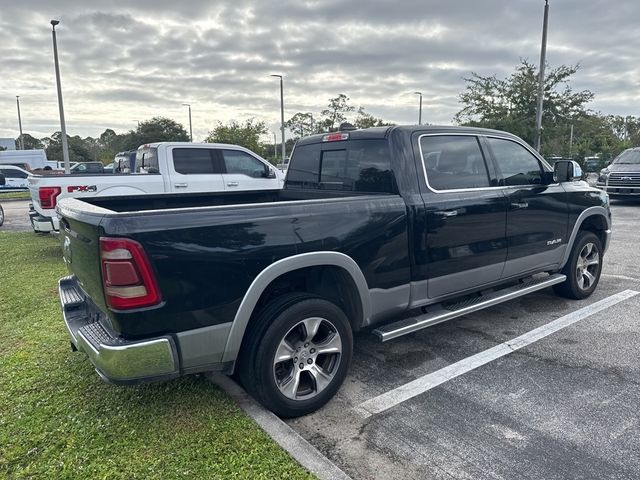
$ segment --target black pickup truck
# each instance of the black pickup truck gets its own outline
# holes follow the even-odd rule
[[[283,190],[253,192],[65,199],[58,204],[64,257],[71,275],[59,281],[59,293],[73,348],[86,352],[101,378],[120,385],[215,370],[237,374],[247,391],[280,416],[298,416],[319,408],[335,394],[345,377],[353,352],[353,331],[372,331],[382,342],[552,285],[560,295],[578,299],[587,297],[596,289],[609,239],[611,222],[608,195],[582,181],[580,167],[573,161],[558,161],[554,170],[521,139],[501,131],[456,127],[397,126],[335,132],[301,139],[294,149]]]

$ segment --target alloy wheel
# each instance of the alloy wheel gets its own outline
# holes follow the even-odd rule
[[[600,266],[600,255],[598,249],[594,243],[586,243],[580,251],[577,261],[576,268],[576,275],[578,287],[582,290],[587,290],[592,287],[596,280]]]

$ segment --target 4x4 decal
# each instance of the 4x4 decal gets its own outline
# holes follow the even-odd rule
[[[95,185],[82,185],[78,186],[68,186],[66,190],[70,193],[75,192],[96,192],[97,190],[97,186]]]

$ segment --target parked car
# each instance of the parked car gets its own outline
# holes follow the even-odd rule
[[[583,167],[585,172],[599,172],[603,166],[603,160],[598,156],[590,156],[588,157],[584,157],[583,163]]]
[[[5,184],[0,186],[0,189],[28,189],[29,185],[29,181],[28,179],[31,174],[30,172],[20,167],[9,165],[0,165],[0,172],[5,176]]]
[[[339,132],[303,138],[295,145],[283,190],[174,195],[167,194],[63,199],[58,206],[64,256],[70,275],[60,280],[59,289],[64,317],[73,346],[87,354],[101,378],[119,385],[165,379],[202,371],[236,372],[247,390],[274,413],[290,418],[317,410],[335,394],[347,373],[353,352],[353,331],[371,330],[382,342],[552,285],[563,296],[580,299],[590,296],[597,286],[610,235],[611,219],[607,194],[582,182],[579,164],[560,160],[554,170],[522,140],[505,132],[464,127],[398,126]],[[150,151],[139,168],[156,169],[158,156]]]
[[[33,150],[12,150],[0,151],[0,165],[16,165],[27,170],[42,170],[46,169],[50,170],[56,168],[56,161],[48,161],[44,150],[40,149],[35,149]]]
[[[606,192],[613,197],[635,197],[640,196],[640,147],[626,149],[612,161],[608,166],[601,170],[596,186]]]
[[[161,193],[212,192],[280,189],[282,185],[282,175],[265,160],[249,150],[235,145],[181,142],[165,142],[142,145],[137,151],[136,170],[133,174],[115,174],[111,175],[85,174],[58,175],[54,177],[36,175],[31,177],[29,188],[32,200],[32,207],[29,214],[35,232],[57,231],[59,227],[55,209],[57,201],[66,197],[86,197]]]

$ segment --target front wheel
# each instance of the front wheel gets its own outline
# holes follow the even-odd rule
[[[264,309],[249,330],[247,340],[239,360],[239,374],[244,387],[270,410],[282,417],[295,417],[310,413],[321,407],[334,396],[347,374],[353,351],[353,339],[350,324],[343,311],[339,307],[325,299],[304,294],[292,294],[277,300]]]
[[[0,226],[2,226],[4,222],[4,211],[1,205],[0,206]]]
[[[584,299],[591,295],[597,286],[602,271],[603,251],[601,240],[594,233],[586,231],[580,231],[575,240],[574,245],[567,263],[561,272],[567,276],[567,280],[560,284],[554,286],[555,292],[559,295],[567,298],[578,299]]]

